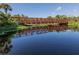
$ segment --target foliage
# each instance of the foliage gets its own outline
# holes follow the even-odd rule
[[[79,22],[73,21],[71,21],[67,23],[69,24],[67,25],[72,26],[79,26]]]
[[[10,5],[2,3],[1,5],[0,3],[0,8],[1,10],[2,8],[7,15],[7,11],[12,11],[12,9]]]

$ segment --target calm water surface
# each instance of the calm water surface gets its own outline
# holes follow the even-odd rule
[[[38,27],[26,29],[24,30],[11,33],[8,34],[3,36],[0,36],[0,54],[4,54],[19,55],[64,55],[69,54],[67,55],[71,54],[69,55],[74,54],[79,54],[79,28],[75,27],[76,28],[65,26],[50,26],[46,27]]]

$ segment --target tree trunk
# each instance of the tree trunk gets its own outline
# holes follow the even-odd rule
[[[7,9],[5,9],[5,13],[7,14]]]

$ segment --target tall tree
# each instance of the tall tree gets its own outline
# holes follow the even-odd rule
[[[0,4],[0,9],[3,9],[6,14],[7,14],[8,11],[12,11],[12,9],[10,5],[9,4],[5,4],[4,3]]]

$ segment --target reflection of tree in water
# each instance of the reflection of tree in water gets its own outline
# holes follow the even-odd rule
[[[12,33],[8,33],[5,35],[1,35],[0,38],[0,54],[8,54],[8,53],[10,50],[12,46],[11,43],[11,37],[13,36],[14,32]]]
[[[79,26],[68,26],[70,30],[75,32],[75,31],[79,32]]]

